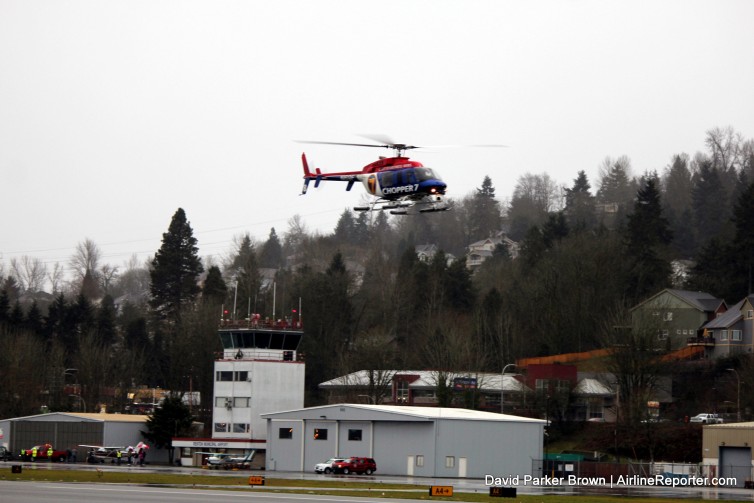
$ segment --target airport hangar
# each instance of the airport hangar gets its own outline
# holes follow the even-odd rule
[[[487,474],[498,476],[533,475],[533,461],[542,458],[545,420],[464,409],[354,404],[337,404],[280,412],[261,414],[267,420],[267,471],[312,471],[316,463],[335,457],[369,457],[375,459],[378,473],[392,475],[483,478]]]
[[[76,448],[78,452],[77,461],[82,463],[86,458],[86,450],[79,445],[119,446],[135,446],[141,441],[151,444],[146,457],[147,462],[165,463],[168,459],[168,450],[156,447],[146,440],[140,432],[147,431],[146,423],[148,416],[144,415],[53,412],[36,415],[0,420],[0,445],[4,445],[15,455],[22,449],[29,449],[34,446],[46,443],[52,444],[55,449],[63,450]]]

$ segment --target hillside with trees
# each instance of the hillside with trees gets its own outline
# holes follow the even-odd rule
[[[309,232],[300,216],[292,217],[286,230],[272,228],[263,241],[242,233],[223,258],[201,258],[186,210],[179,208],[168,225],[160,247],[148,263],[104,264],[96,243],[84,239],[70,259],[76,276],[64,279],[61,266],[47,267],[32,256],[0,264],[0,379],[0,418],[36,413],[43,404],[54,410],[79,410],[81,403],[65,391],[74,380],[89,411],[102,405],[119,412],[128,404],[128,390],[138,385],[201,392],[205,410],[197,416],[207,424],[213,385],[212,363],[220,347],[216,331],[223,309],[239,320],[254,312],[269,317],[301,316],[306,330],[301,349],[306,359],[306,406],[323,402],[318,383],[360,369],[421,368],[496,371],[519,358],[593,349],[604,346],[606,326],[629,307],[661,289],[672,286],[704,290],[735,303],[749,292],[754,258],[754,143],[729,128],[708,130],[704,153],[671,155],[664,169],[635,174],[628,156],[604,159],[598,180],[589,180],[583,169],[573,174],[572,183],[562,188],[546,173],[520,176],[510,199],[500,199],[489,175],[473,193],[453,201],[453,211],[405,217],[343,211],[332,233]],[[502,245],[474,272],[466,266],[466,246],[502,232],[519,244],[517,257]],[[439,252],[422,261],[415,251],[419,245],[434,245]]]

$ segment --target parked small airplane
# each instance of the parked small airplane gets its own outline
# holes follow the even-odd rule
[[[198,452],[195,454],[201,454],[210,455],[207,459],[208,466],[211,468],[220,468],[220,467],[228,469],[233,468],[248,468],[250,465],[256,453],[256,450],[251,450],[248,454],[242,456],[224,453],[206,452]]]
[[[110,446],[88,445],[80,444],[79,447],[88,449],[86,459],[88,463],[103,463],[107,461],[116,462],[117,458],[117,453],[119,450],[124,461],[128,459],[129,451],[127,451],[125,446]]]

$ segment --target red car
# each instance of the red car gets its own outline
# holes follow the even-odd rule
[[[333,463],[333,471],[336,473],[350,474],[351,473],[371,475],[372,473],[376,471],[376,464],[373,458],[351,457],[343,461]]]
[[[23,461],[48,461],[48,450],[52,449],[52,453],[51,460],[54,461],[66,462],[68,456],[68,452],[54,449],[53,450],[51,444],[43,444],[27,450],[26,448]],[[33,450],[36,449],[36,457],[33,457]]]

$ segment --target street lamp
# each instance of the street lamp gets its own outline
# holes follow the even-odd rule
[[[501,402],[501,413],[504,413],[504,378],[506,371],[508,367],[515,367],[516,365],[512,363],[508,364],[506,364],[503,368],[501,376],[501,396],[500,394]]]
[[[735,369],[731,368],[727,368],[726,371],[730,371],[734,373],[736,375],[737,381],[737,422],[741,422],[740,398],[740,387],[741,383],[739,374],[738,373]]]

